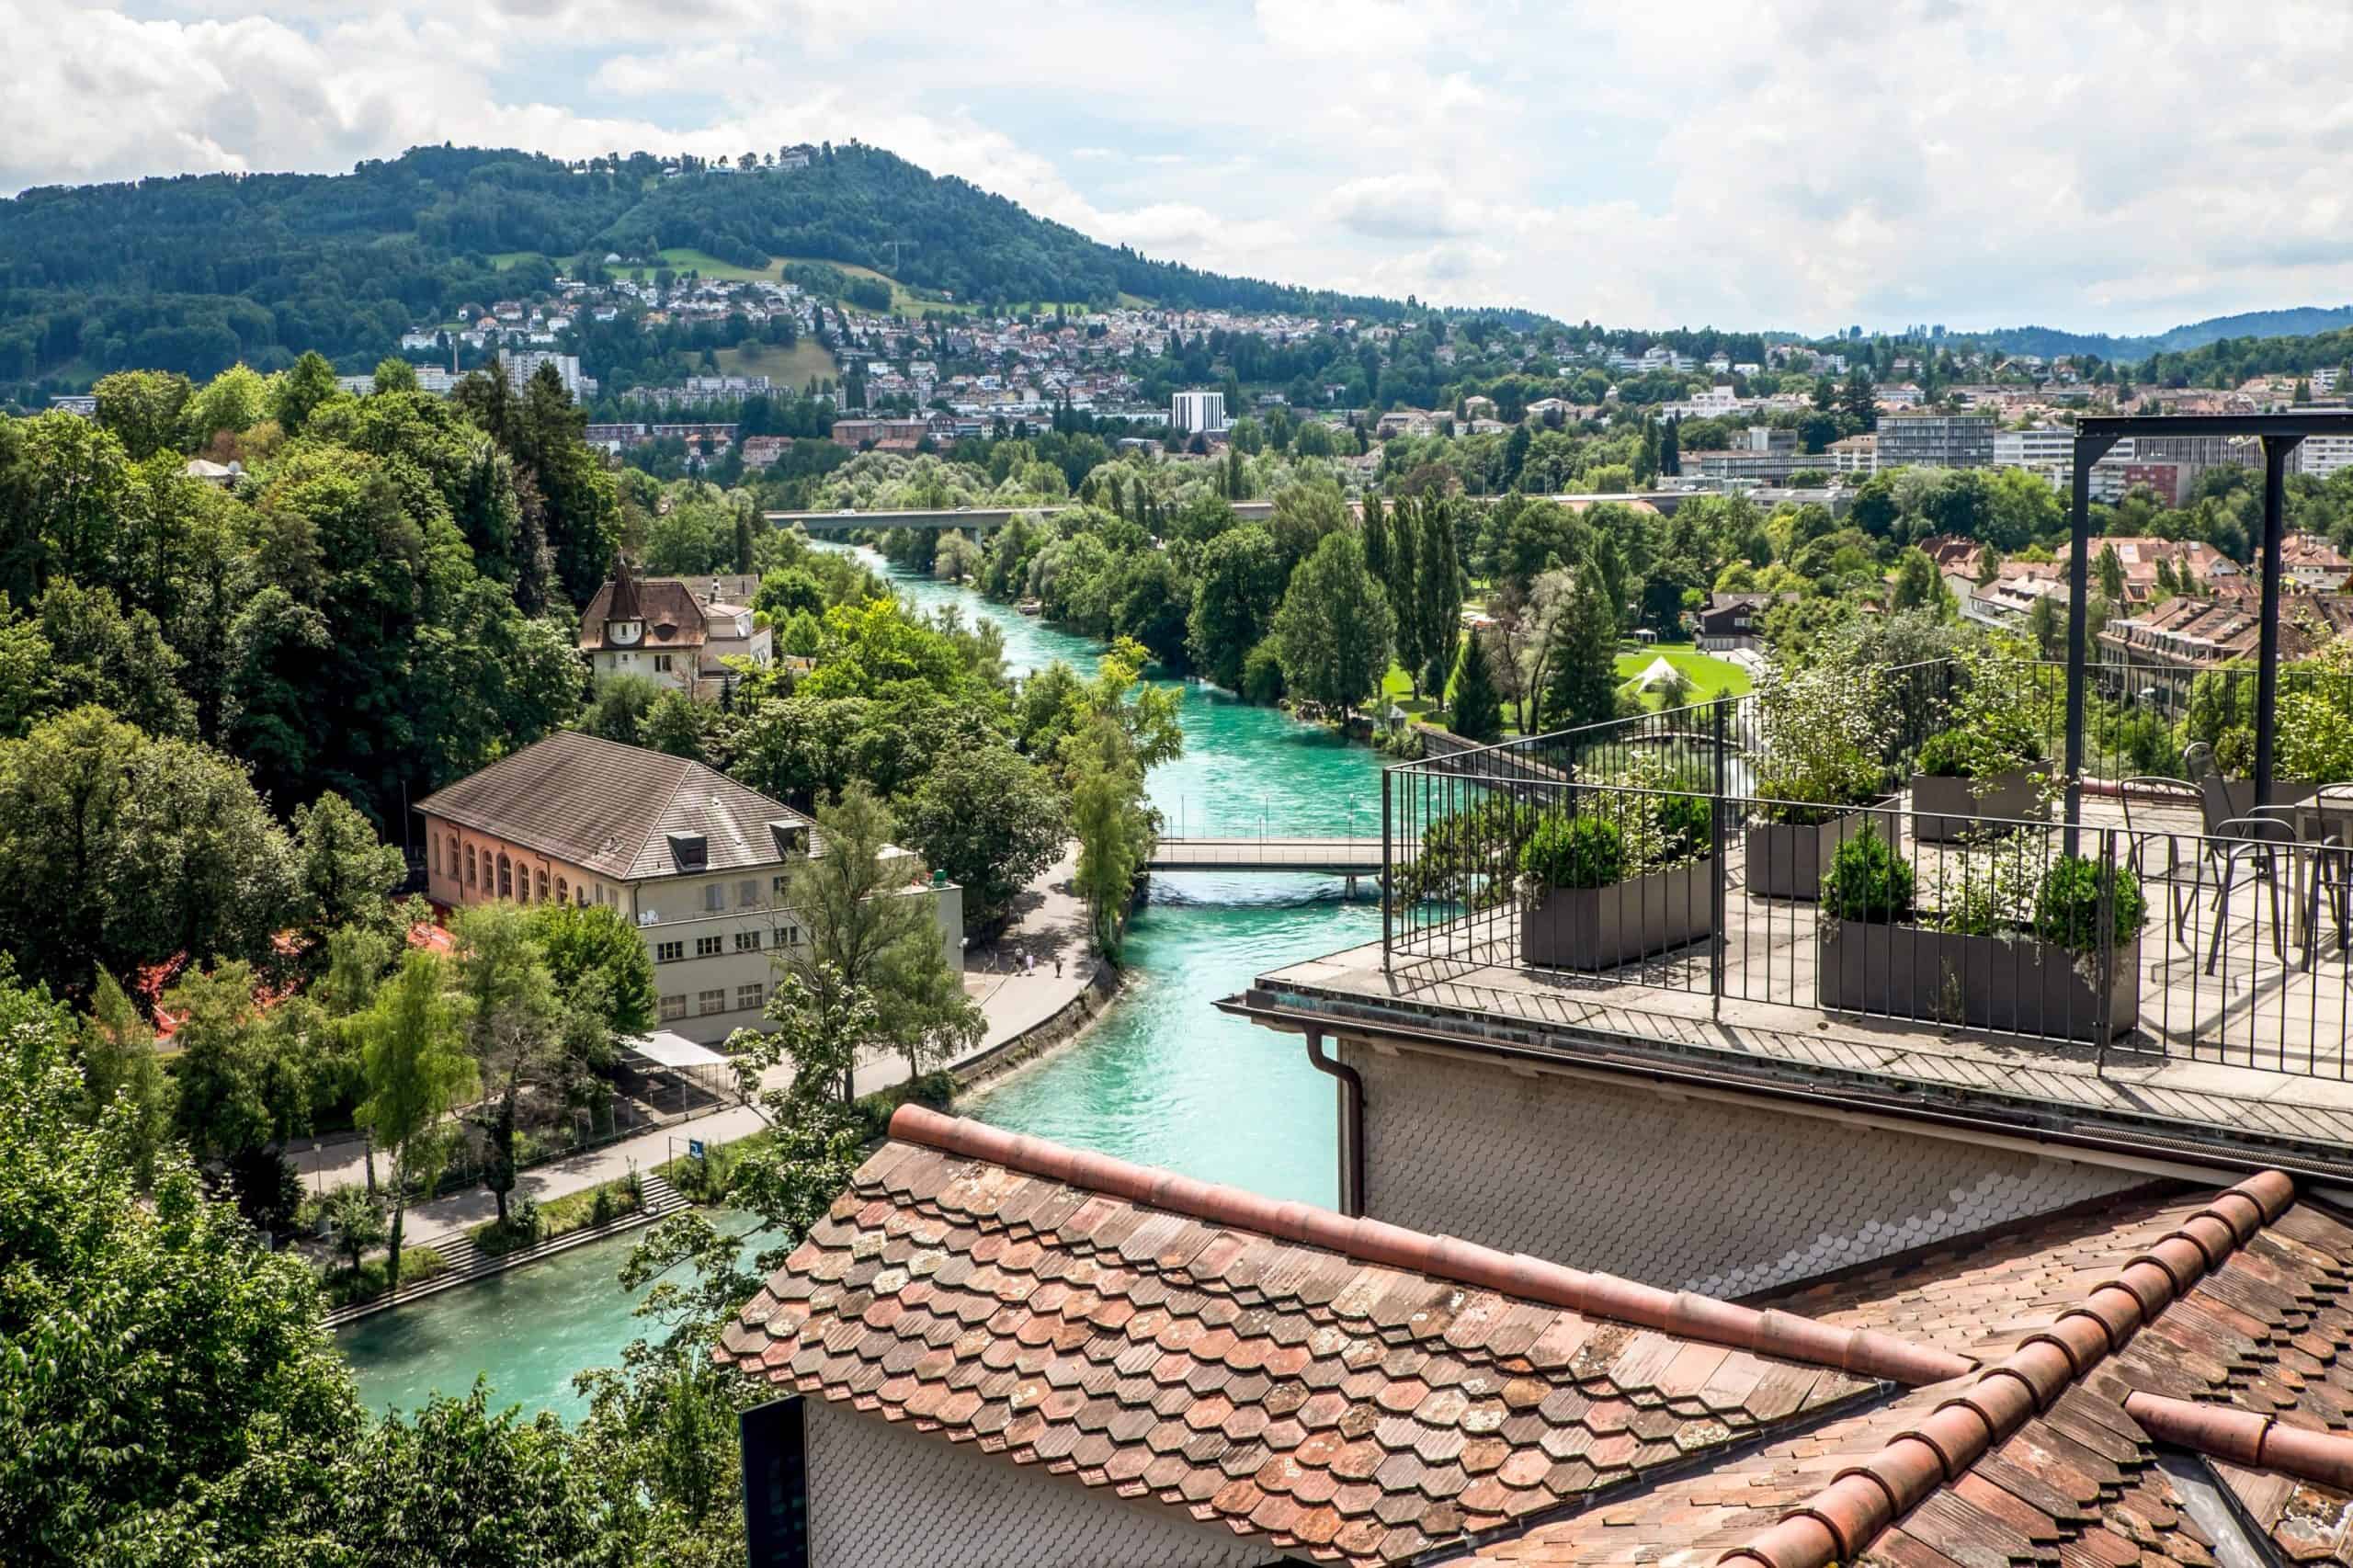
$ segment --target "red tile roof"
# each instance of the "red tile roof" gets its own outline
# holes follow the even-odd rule
[[[2347,1561],[2353,1499],[2342,1489],[2353,1459],[2353,1225],[2309,1202],[2294,1205],[2288,1180],[2273,1173],[2207,1200],[2146,1195],[1900,1258],[1777,1299],[1839,1324],[1870,1324],[1988,1357],[1986,1371],[1904,1396],[1628,1498],[1484,1547],[1478,1562],[1589,1565],[1631,1562],[1815,1568],[1830,1562],[1937,1568],[1953,1563],[2211,1568],[2214,1548],[2157,1463],[2159,1443],[2218,1452],[2217,1474],[2252,1521],[2292,1561]]]
[[[719,1356],[752,1375],[1131,1498],[1150,1499],[1290,1553],[1366,1565],[1404,1562],[1440,1544],[1500,1530],[1873,1393],[1881,1378],[1950,1379],[1972,1363],[1852,1325],[1831,1330],[1784,1312],[1754,1311],[1258,1197],[908,1108],[893,1118],[892,1137],[724,1335]]]

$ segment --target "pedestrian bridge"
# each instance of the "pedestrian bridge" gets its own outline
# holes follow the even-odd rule
[[[1379,875],[1382,861],[1382,842],[1379,837],[1245,836],[1238,837],[1162,837],[1146,866],[1153,871],[1226,870],[1311,872],[1351,877]]]

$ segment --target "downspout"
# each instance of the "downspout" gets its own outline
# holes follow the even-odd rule
[[[1360,1073],[1325,1051],[1324,1031],[1310,1025],[1303,1031],[1311,1064],[1337,1082],[1340,1103],[1338,1139],[1338,1212],[1350,1217],[1362,1217],[1365,1211],[1364,1089]]]

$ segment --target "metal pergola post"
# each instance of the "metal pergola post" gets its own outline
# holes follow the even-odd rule
[[[2204,415],[2092,415],[2079,420],[2075,444],[2070,588],[2065,803],[2068,853],[2074,853],[2079,816],[2084,745],[2089,549],[2089,470],[2118,441],[2126,437],[2258,439],[2264,457],[2264,477],[2256,735],[2256,801],[2268,804],[2272,790],[2281,596],[2281,552],[2284,537],[2284,479],[2289,458],[2308,436],[2353,437],[2353,410],[2310,410],[2278,414]]]
[[[2275,729],[2284,514],[2284,477],[2288,460],[2303,437],[2301,433],[2262,437],[2261,441],[2265,462],[2260,591],[2259,642],[2256,722],[2255,801],[2258,808],[2271,803],[2275,766]]]

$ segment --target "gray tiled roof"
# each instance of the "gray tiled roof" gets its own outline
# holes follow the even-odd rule
[[[699,763],[575,732],[560,732],[426,799],[418,811],[623,881],[778,864],[784,859],[769,824],[806,828],[811,819]],[[707,846],[707,865],[682,867],[673,849],[673,835],[701,835]]]

